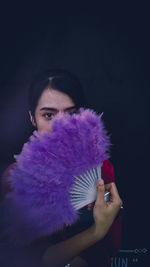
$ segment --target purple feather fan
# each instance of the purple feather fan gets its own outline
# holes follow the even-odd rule
[[[78,113],[72,115],[60,113],[53,118],[51,122],[51,133],[41,133],[34,131],[28,142],[24,144],[21,154],[15,156],[17,163],[17,169],[11,170],[9,179],[14,191],[7,195],[7,199],[9,203],[9,208],[13,214],[12,218],[13,238],[17,242],[27,244],[39,237],[51,234],[55,232],[75,223],[79,216],[79,212],[74,207],[70,199],[70,192],[73,186],[76,177],[90,169],[95,168],[103,163],[104,159],[108,158],[108,152],[110,145],[109,137],[107,135],[100,115],[89,109],[85,109],[81,108]]]

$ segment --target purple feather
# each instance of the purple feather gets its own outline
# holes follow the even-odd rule
[[[9,179],[14,191],[7,195],[7,199],[11,212],[13,212],[12,222],[13,232],[13,237],[17,242],[21,242],[25,244],[29,243],[33,240],[42,236],[48,235],[75,223],[79,216],[78,212],[74,209],[70,201],[69,192],[74,181],[74,175],[79,175],[88,169],[96,167],[109,157],[108,152],[110,146],[110,142],[101,119],[101,115],[97,115],[93,110],[81,108],[78,114],[68,115],[70,114],[58,114],[53,118],[51,126],[51,133],[41,133],[34,131],[28,142],[24,144],[21,154],[15,156],[17,163],[17,168],[11,171]]]

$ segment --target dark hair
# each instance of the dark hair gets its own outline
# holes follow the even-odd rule
[[[60,69],[52,69],[44,71],[44,72],[37,75],[31,84],[31,85],[29,89],[29,109],[34,117],[35,110],[39,99],[42,93],[47,86],[53,87],[52,88],[65,93],[70,96],[75,103],[77,109],[81,107],[86,107],[86,102],[83,90],[83,88],[78,78],[73,74],[68,71]]]

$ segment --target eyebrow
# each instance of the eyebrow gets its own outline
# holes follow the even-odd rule
[[[57,109],[49,107],[44,107],[39,110],[46,110],[55,111],[59,111]],[[74,106],[73,106],[66,108],[65,111],[72,110],[72,109],[76,109],[78,107]]]

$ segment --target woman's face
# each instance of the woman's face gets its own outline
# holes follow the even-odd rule
[[[32,116],[30,111],[29,110],[30,117],[32,124],[36,127],[39,132],[50,132],[51,130],[51,120],[55,114],[56,115],[59,111],[64,112],[73,113],[77,111],[75,104],[71,98],[66,94],[57,90],[47,87],[43,92],[39,100],[35,110],[35,117]]]

